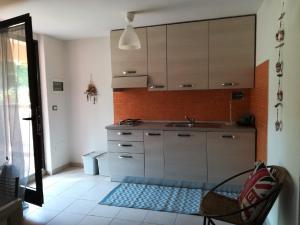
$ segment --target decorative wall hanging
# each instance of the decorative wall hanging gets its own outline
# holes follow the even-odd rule
[[[282,119],[283,109],[283,99],[284,97],[282,87],[282,81],[284,73],[284,64],[282,54],[283,56],[284,40],[285,38],[284,21],[285,14],[284,9],[284,3],[285,5],[284,1],[282,4],[282,8],[280,16],[278,20],[279,20],[279,26],[278,30],[275,35],[275,38],[278,43],[275,47],[278,51],[278,59],[275,65],[276,74],[278,81],[278,86],[276,96],[276,106],[275,104],[276,113],[275,130],[278,131],[282,131],[283,129],[283,123]]]
[[[94,105],[97,101],[97,98],[98,94],[97,89],[93,82],[92,75],[91,73],[90,78],[90,82],[86,91],[84,94],[86,94],[87,100],[88,101],[92,101]]]

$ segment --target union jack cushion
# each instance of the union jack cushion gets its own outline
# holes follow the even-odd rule
[[[241,209],[243,209],[251,205],[256,203],[269,194],[272,190],[276,183],[276,180],[269,171],[263,162],[258,162],[253,172],[250,174],[238,199]],[[242,212],[241,216],[244,221],[247,222],[253,221],[255,219],[262,207],[264,207],[263,203]]]

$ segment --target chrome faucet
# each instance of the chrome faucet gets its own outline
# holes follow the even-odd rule
[[[185,119],[189,122],[187,123],[192,125],[195,124],[196,120],[195,118],[190,118],[189,116],[185,115]]]

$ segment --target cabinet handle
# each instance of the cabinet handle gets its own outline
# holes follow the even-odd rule
[[[147,136],[161,136],[161,133],[146,133]]]
[[[132,144],[118,144],[119,147],[132,147]]]
[[[195,86],[192,84],[182,84],[178,86],[181,88],[191,88]]]
[[[227,82],[220,84],[225,87],[236,86],[237,84],[233,82]]]
[[[165,85],[154,85],[150,86],[150,89],[160,89],[165,87]]]
[[[119,159],[133,159],[133,156],[121,155],[120,154]]]
[[[133,133],[129,132],[118,132],[118,135],[131,135]]]
[[[232,139],[236,139],[238,137],[234,135],[222,135],[222,138]]]
[[[191,134],[177,134],[178,137],[191,137]]]
[[[123,71],[123,75],[125,75],[136,74],[136,71]]]

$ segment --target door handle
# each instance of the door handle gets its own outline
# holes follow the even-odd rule
[[[163,85],[153,85],[149,87],[151,88],[149,89],[158,89],[166,87]]]
[[[121,155],[120,154],[119,159],[133,159],[133,156]]]
[[[118,144],[119,147],[132,147],[132,144]]]
[[[234,86],[238,85],[237,84],[233,82],[227,82],[220,84],[225,87]]]
[[[191,134],[179,134],[176,136],[181,137],[191,137]]]
[[[118,132],[118,135],[131,135],[133,133],[129,132]]]
[[[147,136],[161,136],[161,133],[146,133]]]
[[[222,138],[232,139],[236,139],[238,137],[234,135],[222,135]]]
[[[124,76],[125,75],[136,74],[136,71],[124,71],[122,72]]]
[[[178,86],[181,88],[191,88],[195,86],[192,84],[182,84]]]
[[[22,118],[22,120],[27,121],[32,121],[34,119],[32,117],[28,117],[26,118]]]

